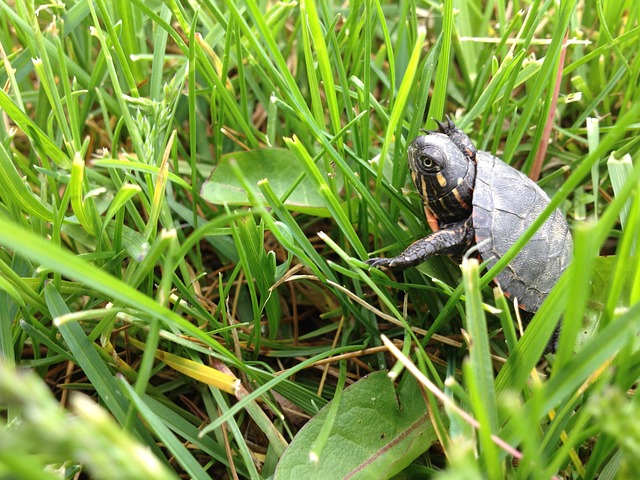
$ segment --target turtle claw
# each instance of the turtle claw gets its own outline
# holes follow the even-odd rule
[[[456,126],[448,114],[444,116],[447,121],[443,122],[433,119],[437,124],[440,130],[436,133],[441,133],[447,135],[451,140],[462,152],[466,156],[470,159],[475,161],[475,157],[477,150],[467,135]]]
[[[449,115],[445,115],[446,122],[442,122],[434,118],[433,120],[436,122],[439,128],[439,133],[445,134],[449,136],[458,130],[454,123],[451,119]]]
[[[448,113],[445,117],[446,121],[442,122],[438,120],[433,117],[431,117],[434,122],[438,125],[438,130],[433,130],[421,129],[422,132],[428,135],[433,134],[440,133],[445,135],[450,136],[458,131],[457,127],[451,119]]]
[[[379,257],[375,257],[367,260],[364,262],[371,268],[375,268],[388,267],[391,263],[390,259],[386,258]]]

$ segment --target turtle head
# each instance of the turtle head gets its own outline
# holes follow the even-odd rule
[[[457,145],[446,135],[442,133],[430,133],[418,137],[409,144],[408,151],[408,162],[412,177],[419,193],[427,206],[441,223],[464,220],[471,212],[473,186],[475,181],[475,162],[463,153]]]

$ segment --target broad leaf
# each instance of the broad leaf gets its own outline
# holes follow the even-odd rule
[[[224,155],[210,177],[202,186],[201,195],[207,201],[215,204],[242,205],[250,205],[246,192],[234,174],[230,165],[230,161],[235,161],[252,187],[255,195],[264,199],[257,185],[260,180],[267,179],[274,192],[281,198],[301,175],[303,170],[297,158],[291,151],[277,148],[263,148]],[[305,176],[284,202],[285,206],[290,210],[320,216],[329,216],[325,202],[310,180]]]
[[[589,300],[583,321],[583,326],[578,335],[576,347],[579,350],[597,333],[601,316],[608,298],[610,287],[612,285],[616,269],[619,271],[625,271],[625,266],[617,266],[617,257],[611,256],[599,256],[594,261],[594,266],[591,279],[591,287]],[[617,306],[623,311],[630,306],[630,297],[633,279],[634,280],[633,274],[627,267],[624,281],[621,286],[621,290],[618,297]],[[640,340],[636,347],[640,346]]]
[[[275,473],[275,480],[294,479],[374,479],[378,480],[389,478],[402,470],[413,460],[427,449],[437,437],[427,412],[427,408],[416,381],[411,377],[406,378],[397,394],[385,371],[370,374],[344,391],[330,435],[316,463],[310,460],[311,447],[327,419],[331,404],[325,407],[301,429],[281,458]]]

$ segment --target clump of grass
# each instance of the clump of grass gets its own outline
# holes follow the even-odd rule
[[[94,476],[129,477],[119,458],[126,449],[148,448],[154,460],[147,465],[166,477],[292,478],[296,462],[278,462],[286,454],[310,450],[336,474],[364,465],[387,474],[550,478],[554,476],[611,477],[631,472],[639,452],[634,388],[640,363],[634,340],[638,332],[638,168],[629,161],[638,155],[639,11],[635,2],[509,2],[411,3],[354,2],[338,6],[325,3],[203,2],[197,10],[190,2],[97,2],[0,4],[0,76],[4,87],[0,92],[0,349],[4,379],[18,368],[32,369],[65,407],[71,392],[84,391],[114,419],[90,434],[53,409],[46,389],[35,390],[32,398],[11,381],[0,384],[4,412],[0,440],[0,471],[44,479],[48,465],[71,477],[84,467]],[[576,259],[521,337],[514,327],[513,308],[489,283],[508,258],[488,272],[437,258],[400,275],[365,270],[363,262],[371,251],[392,254],[428,232],[419,199],[410,189],[405,157],[406,143],[448,112],[480,147],[534,176],[553,198],[549,210],[560,207],[573,225]],[[395,414],[390,390],[380,411],[350,418],[350,407],[364,408],[380,378],[358,382],[365,374],[383,369],[402,371],[382,343],[381,333],[392,340],[425,377],[478,423],[473,428],[453,409],[426,392],[424,406],[401,420],[416,427],[371,441],[359,458],[354,450],[331,451],[331,444],[370,431]],[[300,440],[285,453],[302,424],[332,400],[312,445]],[[557,353],[541,365],[540,359],[560,317],[563,321]],[[423,402],[410,375],[404,372],[398,398]],[[99,453],[113,460],[107,476]],[[51,441],[33,444],[34,430]],[[528,239],[526,234],[510,252],[515,255]],[[430,438],[417,449],[413,438]],[[142,466],[144,455],[129,460]]]

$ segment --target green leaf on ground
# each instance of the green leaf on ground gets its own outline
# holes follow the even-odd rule
[[[329,439],[317,462],[312,462],[309,453],[314,442],[328,415],[331,405],[325,407],[300,430],[281,458],[274,479],[278,480],[294,478],[315,479],[379,479],[389,478],[401,471],[436,440],[436,435],[429,417],[417,383],[413,377],[405,377],[397,393],[385,370],[371,374],[346,389],[343,394]]]
[[[239,166],[257,196],[264,199],[258,187],[257,183],[266,178],[276,194],[282,198],[290,189],[293,183],[302,175],[303,169],[295,155],[287,149],[273,148],[263,148],[254,150],[236,152],[222,156],[219,163],[201,189],[201,196],[210,203],[234,205],[250,205],[246,192],[234,174],[230,164],[233,160]],[[328,217],[329,212],[323,199],[310,180],[305,175],[296,187],[284,201],[285,206],[290,210],[313,215]]]

